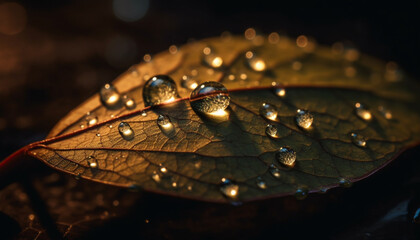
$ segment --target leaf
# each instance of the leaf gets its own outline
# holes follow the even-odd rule
[[[306,191],[321,192],[340,185],[346,185],[364,178],[380,169],[396,157],[403,150],[418,143],[420,138],[418,96],[419,86],[392,64],[385,65],[380,61],[358,53],[355,49],[344,49],[339,53],[310,41],[298,48],[289,38],[279,37],[276,43],[251,41],[236,37],[210,39],[185,45],[176,53],[163,53],[156,55],[150,63],[143,63],[135,66],[115,80],[114,84],[120,93],[130,95],[136,102],[136,109],[109,109],[102,105],[97,94],[64,117],[53,129],[46,140],[29,145],[27,153],[54,168],[80,177],[109,184],[213,202],[246,201],[298,193],[300,197],[306,196]],[[191,90],[182,87],[182,75],[188,75],[198,83],[206,81],[220,81],[229,89],[231,102],[225,117],[208,117],[193,110],[188,99]],[[173,102],[153,107],[144,107],[142,88],[146,79],[159,74],[170,75],[177,83],[180,98]],[[285,168],[276,159],[276,153],[280,147],[288,147],[296,151],[296,165],[292,168]],[[304,129],[297,126],[295,117],[299,108],[312,112],[314,120],[311,129]],[[219,68],[210,68],[203,58],[203,49],[209,46],[212,52],[223,59],[223,66]],[[263,103],[274,105],[278,110],[278,116],[274,121],[260,116],[260,108]],[[134,140],[124,140],[118,132],[118,124],[123,121],[129,123],[134,132]],[[233,198],[226,197],[221,190],[225,189],[221,182],[223,178],[230,180],[239,194]],[[162,131],[156,121],[160,114],[168,116],[174,127],[172,132]],[[266,67],[265,71],[254,71],[247,57],[248,51],[252,51],[254,59],[262,59]],[[365,120],[355,109],[355,103],[363,103],[371,115],[371,120]],[[86,127],[86,112],[98,117],[99,124]],[[266,133],[267,124],[272,124],[278,129],[276,138],[269,138]],[[367,139],[365,147],[356,145],[352,132]],[[274,93],[282,87],[286,93],[282,98]],[[271,163],[277,168],[277,174],[272,174]],[[261,180],[266,187],[261,188]]]

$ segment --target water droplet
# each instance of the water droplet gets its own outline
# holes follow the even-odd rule
[[[169,48],[169,52],[172,54],[176,54],[178,51],[178,49],[176,45],[171,45]]]
[[[273,32],[269,34],[268,39],[269,43],[272,44],[276,44],[278,43],[280,39],[280,35],[276,32]]]
[[[240,187],[236,184],[232,183],[229,179],[223,178],[222,181],[220,188],[221,191],[226,197],[231,198],[236,198],[238,194],[239,188]]]
[[[269,168],[269,170],[273,177],[278,178],[282,177],[281,176],[281,171],[273,164],[271,164]]]
[[[102,135],[99,133],[97,133],[96,136],[99,137]]]
[[[134,137],[134,132],[129,123],[125,122],[121,122],[118,127],[118,130],[122,137],[126,140],[132,140]]]
[[[351,138],[353,143],[357,146],[362,147],[366,147],[366,143],[367,143],[365,138],[364,137],[360,135],[355,133],[351,133]]]
[[[141,117],[142,115],[143,117],[147,116],[147,113],[144,111],[142,111],[141,113]]]
[[[257,56],[255,52],[249,51],[247,51],[245,55],[247,62],[248,66],[253,70],[257,72],[261,72],[266,70],[266,64],[264,60],[260,57]]]
[[[227,90],[224,85],[218,82],[204,82],[195,88],[191,93],[190,98],[190,102],[193,109],[202,113],[209,114],[219,114],[225,113],[225,109],[229,106],[230,98]]]
[[[420,223],[420,208],[418,208],[415,212],[413,216],[413,223]]]
[[[313,116],[310,112],[303,110],[298,109],[296,117],[295,116],[296,124],[300,127],[306,129],[310,128],[313,122]]]
[[[147,224],[150,223],[150,219],[145,219],[145,223]]]
[[[218,55],[217,55],[213,49],[209,47],[205,47],[203,50],[203,59],[206,64],[211,67],[216,68],[220,68],[223,64],[223,58]]]
[[[267,184],[266,183],[262,177],[257,177],[256,182],[257,186],[261,189],[265,189],[267,188]]]
[[[248,78],[247,74],[243,73],[242,72],[239,76],[240,79],[242,80],[246,80]]]
[[[186,75],[183,75],[181,79],[181,86],[184,88],[192,90],[196,88],[198,85],[194,78]]]
[[[305,188],[299,188],[295,193],[295,198],[298,200],[302,200],[306,198],[308,194],[308,190]]]
[[[103,105],[108,108],[113,109],[119,108],[121,104],[121,99],[120,95],[115,87],[111,84],[105,84],[100,90],[100,98]]]
[[[178,97],[177,89],[176,84],[173,79],[168,76],[164,75],[158,75],[149,79],[145,84],[143,90],[143,95],[145,106],[152,106],[173,101]]]
[[[372,119],[372,115],[370,111],[364,107],[365,106],[360,103],[356,103],[355,106],[355,111],[358,117],[359,117],[364,120],[368,121]]]
[[[143,56],[143,60],[146,62],[150,62],[152,60],[152,56],[150,54],[146,54]]]
[[[308,44],[308,39],[305,35],[301,35],[297,37],[296,42],[297,46],[301,48],[303,48],[307,46]]]
[[[277,134],[278,130],[276,126],[269,124],[268,124],[265,131],[267,135],[273,138],[277,138],[278,137]]]
[[[157,119],[157,124],[158,122],[159,127],[167,128],[171,126],[172,124],[168,116],[166,115],[159,115]]]
[[[302,63],[299,61],[294,61],[292,64],[292,68],[293,70],[298,71],[302,69]]]
[[[131,110],[132,109],[136,108],[136,104],[133,98],[130,97],[126,95],[123,96],[123,101],[126,108]]]
[[[352,182],[347,179],[343,178],[340,178],[339,181],[339,185],[342,187],[348,188],[352,186]]]
[[[247,40],[253,40],[256,36],[256,30],[253,28],[249,28],[245,30],[244,35]]]
[[[276,107],[272,105],[267,103],[263,103],[260,108],[260,114],[267,119],[271,120],[275,120],[277,118],[278,112]]]
[[[35,219],[35,215],[33,214],[29,214],[28,217],[29,220],[32,221]]]
[[[120,202],[118,200],[114,200],[112,203],[113,206],[115,207],[119,206]]]
[[[283,96],[284,98],[286,94],[286,90],[283,88],[274,88],[274,93],[278,96],[283,98]]]
[[[378,109],[378,110],[384,117],[384,118],[389,120],[392,119],[392,115],[391,111],[383,106],[379,106]]]
[[[187,186],[188,191],[192,191],[192,186],[190,185]]]
[[[97,124],[98,120],[97,116],[88,112],[86,115],[85,119],[86,123],[86,124],[88,127],[93,125]],[[85,128],[83,127],[85,126],[81,127],[81,128]]]
[[[287,167],[294,167],[296,160],[296,152],[292,149],[288,147],[280,147],[280,149],[276,152],[276,156],[275,156],[278,162]]]
[[[171,185],[173,188],[177,188],[178,185],[176,181],[173,181]]]
[[[139,75],[139,73],[136,67],[134,66],[129,69],[129,73],[130,73],[132,77],[138,77]]]
[[[88,166],[91,167],[93,169],[97,169],[98,167],[98,163],[96,158],[92,156],[90,156],[87,158]]]
[[[160,164],[160,169],[159,169],[161,173],[166,174],[168,172],[167,168],[161,165]]]

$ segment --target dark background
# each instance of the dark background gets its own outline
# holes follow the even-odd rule
[[[94,93],[105,83],[111,81],[130,66],[141,61],[143,55],[147,53],[153,54],[165,50],[172,44],[181,45],[191,40],[217,36],[226,31],[240,35],[249,27],[253,27],[261,33],[280,32],[294,38],[302,34],[313,37],[321,44],[329,45],[338,41],[350,41],[363,52],[388,61],[395,61],[413,77],[419,80],[419,26],[418,16],[420,5],[419,1],[278,1],[166,0],[135,1],[135,5],[129,5],[131,1],[115,0],[115,4],[122,4],[125,13],[130,12],[137,7],[145,11],[145,15],[136,21],[128,22],[120,19],[116,16],[113,1],[104,0],[52,1],[39,1],[25,0],[16,2],[21,7],[14,10],[1,8],[5,2],[0,2],[0,29],[4,24],[6,28],[0,35],[0,158],[4,158],[19,148],[31,142],[43,139],[54,124],[68,112]],[[411,208],[419,207],[416,201],[411,201],[416,194],[412,187],[418,188],[418,174],[419,164],[415,162],[420,156],[418,149],[413,149],[372,180],[368,180],[361,191],[356,186],[352,196],[362,194],[365,198],[374,197],[370,206],[384,205],[365,218],[369,226],[377,223],[385,213],[403,201],[410,200]],[[410,232],[403,239],[414,239],[410,220],[405,219],[411,214],[402,214],[406,217],[400,222],[404,227],[392,230],[391,238],[366,235],[362,227],[354,224],[355,216],[350,215],[350,222],[333,236],[338,239],[352,239],[350,233],[362,233],[362,238],[381,239],[398,239],[399,231]],[[380,191],[372,195],[367,194],[369,187]],[[379,229],[391,231],[386,225],[380,225]]]

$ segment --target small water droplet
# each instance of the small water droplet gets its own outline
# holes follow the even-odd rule
[[[278,96],[282,98],[286,96],[286,90],[283,88],[274,88],[274,93]]]
[[[168,172],[167,168],[161,165],[160,164],[160,169],[159,169],[161,173],[166,174]]]
[[[101,101],[104,106],[110,109],[115,109],[120,107],[121,103],[121,99],[120,95],[115,87],[111,84],[105,84],[100,90],[100,99]]]
[[[257,72],[261,72],[266,70],[266,63],[262,58],[257,56],[255,52],[249,51],[248,50],[245,54],[246,59],[247,61],[247,65],[253,70]]]
[[[143,95],[145,106],[152,106],[173,101],[178,97],[178,94],[176,84],[173,79],[168,76],[164,75],[158,75],[149,79],[145,84],[143,90]]]
[[[150,223],[150,219],[145,219],[145,223],[148,224]]]
[[[343,178],[340,178],[339,181],[339,185],[342,187],[348,188],[352,186],[352,182],[347,179]]]
[[[222,57],[216,54],[214,50],[210,47],[205,47],[203,50],[203,57],[204,63],[205,63],[209,66],[214,68],[218,68],[222,67],[223,63],[223,61]]]
[[[97,124],[98,120],[97,116],[88,112],[86,115],[85,119],[86,123],[87,126],[89,127],[93,125]],[[85,128],[83,127],[85,126],[81,127],[81,128]]]
[[[125,122],[121,122],[118,127],[118,130],[121,136],[126,140],[132,140],[134,137],[134,132],[129,123]]]
[[[159,115],[157,119],[157,123],[159,126],[159,127],[163,128],[167,128],[171,127],[172,124],[171,121],[167,115]]]
[[[245,30],[244,35],[247,40],[253,40],[256,36],[256,30],[253,28],[249,28]]]
[[[242,80],[246,80],[248,78],[247,74],[243,73],[242,72],[239,76],[240,79]]]
[[[296,152],[292,149],[288,147],[280,147],[280,148],[276,153],[276,158],[278,162],[287,167],[294,167],[296,160]]]
[[[229,106],[230,98],[229,94],[227,90],[224,85],[218,82],[204,82],[195,88],[191,93],[190,98],[190,102],[193,109],[202,113],[209,114],[219,114],[225,113],[225,109]]]
[[[416,224],[420,223],[420,208],[418,208],[415,212],[413,216],[413,223],[418,223]]]
[[[351,133],[351,138],[353,143],[357,146],[362,147],[366,147],[366,145],[367,143],[365,138],[359,134],[353,133]]]
[[[198,85],[194,78],[186,75],[183,75],[181,79],[181,86],[184,88],[192,90],[196,88]]]
[[[277,138],[278,137],[277,134],[278,130],[276,126],[269,124],[268,124],[265,131],[267,135],[273,138]]]
[[[152,56],[150,54],[146,54],[143,56],[143,60],[146,62],[150,62],[152,60]]]
[[[99,137],[102,135],[99,133],[97,133],[96,136]]]
[[[84,123],[83,125],[82,123],[80,126],[81,129],[84,129],[85,127]]]
[[[118,200],[114,200],[112,203],[113,206],[115,207],[119,206],[120,202]]]
[[[112,129],[113,127],[113,125],[109,125],[109,128]]]
[[[173,188],[177,188],[178,186],[177,182],[175,181],[173,181],[171,185]]]
[[[267,103],[263,103],[260,108],[260,114],[267,119],[271,120],[275,120],[277,117],[278,113],[277,108],[273,105]]]
[[[358,117],[359,117],[364,120],[368,121],[372,119],[372,115],[370,111],[369,110],[365,108],[365,106],[360,103],[356,103],[355,106],[355,111]]]
[[[96,158],[92,156],[90,156],[87,158],[88,166],[91,167],[93,169],[97,169],[98,167],[98,163]]]
[[[238,194],[239,188],[240,187],[236,184],[232,183],[229,179],[223,178],[222,181],[220,188],[221,191],[226,197],[231,198],[236,198]]]
[[[142,115],[143,117],[147,116],[147,113],[144,111],[142,111],[141,113],[141,117]]]
[[[161,179],[160,175],[156,172],[154,171],[152,175],[152,179],[156,182],[158,183],[162,180]]]
[[[292,68],[293,70],[298,71],[302,69],[302,63],[299,61],[294,61],[292,64]]]
[[[136,104],[133,98],[130,97],[126,95],[123,96],[123,101],[126,108],[130,110],[136,108]]]
[[[389,120],[392,119],[392,115],[391,111],[383,106],[379,106],[378,109],[378,110],[384,117],[384,118]]]
[[[35,219],[35,215],[33,214],[29,214],[28,217],[29,220],[32,221]]]
[[[169,48],[169,52],[172,54],[176,54],[178,51],[178,47],[175,45],[171,45]]]
[[[271,164],[269,168],[269,170],[273,177],[278,178],[282,177],[281,176],[281,171],[273,164]]]
[[[313,122],[313,116],[310,112],[303,110],[298,109],[296,117],[295,116],[296,124],[300,127],[306,129],[310,128]]]
[[[308,190],[305,188],[299,188],[295,193],[295,198],[298,200],[302,200],[306,198],[308,194]]]
[[[297,37],[296,42],[297,46],[301,48],[303,48],[307,46],[308,44],[308,39],[305,35],[301,35]]]
[[[266,183],[262,177],[257,177],[256,182],[257,186],[261,189],[265,189],[267,188],[267,184]]]

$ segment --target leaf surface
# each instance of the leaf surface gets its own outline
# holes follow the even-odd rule
[[[136,109],[123,108],[111,110],[102,105],[97,94],[64,117],[53,129],[46,140],[32,145],[29,154],[43,161],[54,168],[85,178],[114,185],[144,189],[150,191],[207,201],[224,202],[233,200],[244,201],[294,194],[298,189],[306,189],[312,192],[321,192],[338,185],[346,179],[352,182],[362,179],[383,167],[405,149],[418,143],[420,138],[418,95],[419,86],[398,69],[367,56],[349,57],[349,53],[359,54],[353,49],[337,52],[310,42],[303,48],[297,47],[293,41],[281,36],[276,43],[267,42],[262,44],[237,37],[209,39],[185,45],[175,53],[162,53],[155,56],[152,61],[134,66],[115,80],[114,84],[121,94],[127,94],[136,101]],[[192,109],[188,97],[191,90],[183,87],[182,78],[185,74],[198,83],[209,81],[218,81],[224,84],[230,92],[231,102],[224,117],[210,117],[199,114]],[[170,75],[177,84],[180,98],[170,103],[145,109],[142,94],[142,87],[146,79],[159,74]],[[291,147],[296,153],[296,165],[292,168],[285,168],[276,159],[276,153],[280,147]],[[203,49],[208,46],[223,59],[223,67],[214,69],[208,66],[203,60]],[[312,113],[314,120],[311,129],[304,129],[297,126],[295,117],[297,109],[304,109]],[[221,193],[221,178],[229,179],[239,187],[237,198],[227,198]],[[249,50],[265,61],[266,69],[260,73],[251,69],[246,55]],[[260,115],[260,108],[263,103],[270,103],[278,108],[278,116],[273,121]],[[124,140],[118,131],[118,124],[123,121],[129,123],[135,134],[132,140]],[[168,116],[173,124],[173,131],[162,131],[156,121],[160,114]],[[372,116],[369,121],[359,117],[355,108],[355,103],[363,103]],[[85,117],[87,112],[98,117],[99,124],[87,127]],[[365,147],[357,146],[351,136],[353,132],[367,139]],[[267,123],[277,127],[277,138],[270,138],[266,133]],[[281,88],[285,89],[286,95],[281,97],[274,93]],[[278,170],[278,175],[272,173],[272,163]],[[391,119],[381,107],[393,114]],[[257,185],[262,181],[266,184],[264,189]]]

